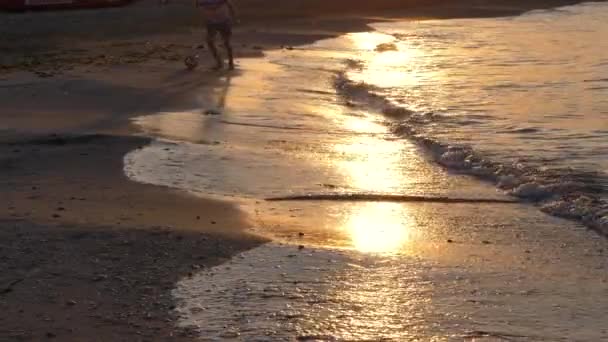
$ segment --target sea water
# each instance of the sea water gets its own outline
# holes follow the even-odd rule
[[[274,241],[179,282],[174,290],[180,325],[198,330],[202,340],[456,340],[576,340],[593,341],[608,340],[602,314],[608,310],[607,241],[598,232],[606,229],[606,173],[608,65],[606,42],[608,5],[599,3],[529,13],[519,17],[405,22],[394,21],[374,24],[375,31],[349,34],[295,49],[268,52],[263,59],[241,61],[241,72],[222,76],[216,84],[199,85],[182,108],[144,115],[135,122],[157,141],[124,157],[126,173],[135,180],[176,188],[204,196],[231,198],[250,214],[252,230]],[[387,195],[451,198],[452,203],[400,202]],[[325,195],[327,200],[271,202],[265,199],[309,195]],[[342,201],[351,194],[387,196],[385,201]],[[518,203],[486,203],[475,199],[514,200]],[[170,82],[188,83],[193,74]]]

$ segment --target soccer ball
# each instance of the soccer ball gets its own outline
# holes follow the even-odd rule
[[[197,56],[189,56],[185,58],[184,63],[188,70],[192,70],[196,68],[198,65],[198,60]]]

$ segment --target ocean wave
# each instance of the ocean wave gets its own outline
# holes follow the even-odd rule
[[[464,173],[495,184],[498,188],[515,197],[539,206],[542,211],[551,215],[568,219],[576,220],[604,235],[608,236],[608,175],[573,169],[538,168],[527,165],[523,162],[508,163],[496,161],[483,155],[469,146],[455,145],[448,142],[440,141],[425,133],[425,126],[449,119],[443,115],[430,112],[420,113],[393,102],[379,94],[379,88],[362,82],[355,82],[349,79],[345,71],[337,75],[334,83],[337,91],[350,104],[365,105],[392,119],[392,132],[398,136],[414,141],[426,151],[437,163],[454,172]],[[529,127],[520,129],[514,129],[509,133],[538,133],[537,128]],[[355,61],[349,61],[348,66],[357,65]]]

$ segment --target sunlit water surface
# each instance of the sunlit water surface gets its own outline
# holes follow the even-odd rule
[[[235,257],[232,261],[179,282],[174,292],[181,326],[195,328],[203,340],[229,339],[242,340],[488,340],[591,341],[608,340],[602,313],[608,312],[607,242],[578,224],[546,216],[530,204],[432,203],[311,201],[266,202],[265,198],[309,194],[338,195],[348,193],[441,196],[466,199],[508,199],[503,192],[466,174],[497,173],[499,185],[511,193],[525,182],[535,182],[535,190],[563,196],[558,186],[574,174],[581,187],[568,187],[568,195],[605,197],[606,158],[601,146],[606,146],[606,71],[603,13],[608,13],[605,5],[585,5],[554,11],[535,13],[516,18],[435,21],[377,24],[378,32],[351,34],[290,51],[270,52],[264,59],[241,61],[241,73],[221,77],[218,85],[200,86],[186,109],[143,116],[135,123],[160,140],[125,157],[127,175],[139,181],[168,186],[207,196],[227,197],[239,202],[252,218],[252,230],[275,241]],[[602,202],[577,202],[595,222],[603,223]],[[180,74],[168,80],[168,87],[197,82],[197,73]],[[560,202],[561,210],[571,210],[571,202]]]

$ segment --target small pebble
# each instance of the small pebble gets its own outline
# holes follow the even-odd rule
[[[104,274],[100,274],[100,275],[95,276],[93,279],[94,282],[98,282],[104,280],[105,280],[109,277],[108,276]]]

